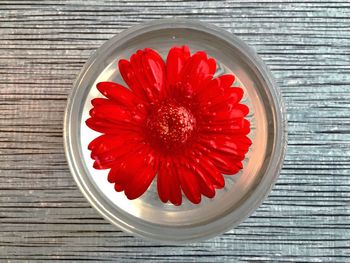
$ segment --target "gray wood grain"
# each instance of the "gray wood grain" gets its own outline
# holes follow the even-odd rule
[[[0,256],[1,261],[34,260],[110,261],[191,262],[235,261],[240,262],[350,262],[350,1],[307,1],[162,1],[158,0],[96,1],[1,1],[0,6]],[[68,93],[77,74],[92,52],[106,40],[124,29],[141,22],[173,16],[197,19],[213,23],[235,33],[256,49],[272,70],[285,97],[289,123],[289,146],[282,174],[269,197],[255,213],[237,228],[209,241],[183,246],[162,245],[133,237],[120,231],[100,217],[89,205],[77,188],[69,172],[63,151],[62,132],[63,115]]]

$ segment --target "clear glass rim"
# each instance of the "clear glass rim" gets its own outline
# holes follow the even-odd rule
[[[68,98],[64,121],[64,146],[66,156],[71,173],[81,191],[93,207],[105,218],[113,224],[125,231],[140,236],[169,243],[192,242],[210,238],[226,231],[236,226],[255,211],[265,199],[270,192],[281,170],[287,146],[287,124],[284,103],[280,91],[275,82],[270,71],[264,63],[254,51],[236,36],[216,26],[201,22],[184,19],[161,19],[131,27],[118,34],[103,44],[90,58],[83,67],[74,83],[70,94]],[[132,225],[120,215],[113,214],[103,202],[97,198],[86,179],[81,173],[81,165],[75,157],[77,140],[73,134],[72,123],[76,117],[77,97],[78,91],[84,87],[83,83],[84,77],[95,62],[99,55],[105,52],[114,44],[127,36],[134,35],[164,28],[175,28],[192,29],[203,31],[227,42],[239,49],[247,60],[253,65],[266,84],[272,100],[275,127],[274,134],[274,146],[271,158],[265,173],[260,182],[251,193],[236,209],[204,225],[180,228],[179,227],[173,228],[166,226],[154,225],[147,223],[134,221]]]

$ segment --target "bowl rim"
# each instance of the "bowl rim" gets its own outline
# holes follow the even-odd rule
[[[171,18],[155,20],[134,26],[127,29],[116,35],[107,41],[90,56],[78,75],[68,96],[67,105],[64,118],[63,132],[64,146],[66,157],[70,171],[74,179],[80,190],[91,205],[95,209],[106,219],[110,222],[126,232],[134,234],[138,236],[168,243],[178,243],[199,241],[213,237],[232,229],[252,214],[263,202],[271,191],[278,177],[282,167],[287,145],[287,122],[284,102],[280,91],[270,71],[254,50],[233,34],[212,24],[186,19]],[[118,216],[112,214],[96,199],[94,195],[89,189],[83,175],[80,173],[77,161],[73,154],[74,148],[74,143],[72,136],[71,121],[72,123],[73,106],[78,91],[81,87],[80,84],[89,68],[93,66],[100,53],[105,51],[116,42],[131,34],[143,33],[164,28],[174,28],[193,29],[205,32],[223,40],[239,49],[245,57],[252,63],[263,78],[269,88],[275,111],[275,121],[277,128],[275,129],[274,148],[271,159],[261,180],[261,181],[251,193],[237,209],[216,220],[209,222],[206,226],[207,228],[205,232],[202,227],[183,230],[181,235],[175,237],[172,235],[178,235],[179,228],[175,232],[162,226],[154,227],[160,231],[157,235],[149,225],[147,230],[141,230],[130,224],[121,220],[118,220]],[[232,216],[233,212],[239,215],[238,217]]]

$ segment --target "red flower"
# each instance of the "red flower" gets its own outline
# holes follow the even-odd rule
[[[94,169],[109,169],[108,181],[115,184],[115,191],[123,191],[129,199],[138,198],[146,191],[157,174],[158,195],[161,201],[180,205],[182,201],[182,191],[192,203],[199,204],[202,195],[213,199],[216,190],[225,186],[224,175],[233,175],[243,168],[242,164],[251,142],[247,135],[250,130],[250,123],[245,118],[249,110],[247,106],[239,103],[243,95],[243,89],[231,86],[236,78],[230,74],[214,77],[217,62],[212,58],[208,58],[206,52],[200,51],[191,55],[188,46],[171,48],[165,63],[157,52],[149,48],[137,51],[128,61],[123,59],[119,61],[119,71],[129,89],[117,83],[109,82],[99,82],[96,87],[107,98],[96,98],[92,100],[93,107],[90,112],[91,117],[85,122],[90,128],[103,134],[91,142],[88,147],[94,160]]]

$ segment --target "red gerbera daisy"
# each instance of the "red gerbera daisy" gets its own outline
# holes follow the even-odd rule
[[[239,103],[243,95],[243,89],[231,86],[236,78],[230,74],[214,77],[217,62],[202,50],[191,55],[188,46],[171,48],[165,62],[157,52],[149,48],[137,51],[128,61],[123,59],[119,61],[119,71],[129,89],[117,83],[109,82],[99,82],[96,87],[107,98],[96,98],[92,100],[93,107],[90,112],[91,117],[85,122],[90,128],[103,134],[92,141],[88,146],[96,169],[109,169],[108,181],[115,184],[115,191],[123,191],[129,199],[136,199],[146,191],[156,175],[159,199],[179,206],[182,202],[182,191],[192,203],[199,204],[202,195],[213,199],[216,190],[225,186],[224,175],[233,175],[243,168],[242,164],[251,142],[247,135],[250,130],[250,123],[245,118],[249,110],[247,106]]]

